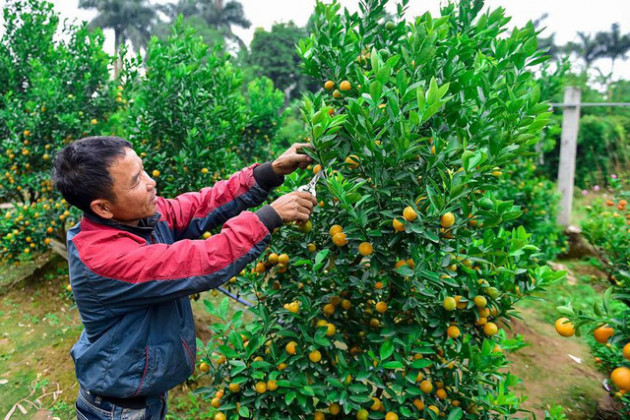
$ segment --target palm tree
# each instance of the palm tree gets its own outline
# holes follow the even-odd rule
[[[121,46],[124,45],[127,41],[131,41],[133,48],[138,51],[145,47],[151,36],[151,27],[157,19],[157,13],[155,8],[148,4],[148,0],[79,0],[79,7],[86,9],[96,9],[100,13],[88,24],[92,27],[111,28],[114,30],[115,38],[115,50],[117,57]],[[118,61],[115,70],[118,75],[119,65]]]
[[[575,52],[580,58],[584,60],[587,70],[589,69],[593,62],[599,58],[604,57],[606,52],[606,46],[598,40],[583,32],[576,33],[581,41],[578,43],[569,42],[566,47],[569,52]]]
[[[610,32],[601,32],[596,35],[596,40],[597,40],[606,46],[604,56],[612,60],[611,73],[613,72],[615,63],[615,61],[619,58],[626,60],[626,55],[630,49],[630,34],[620,35],[620,27],[618,23],[612,24]]]
[[[180,14],[186,17],[196,16],[200,14],[198,7],[198,2],[194,0],[179,0],[177,4],[169,3],[162,5],[156,5],[157,8],[168,16],[173,20]]]
[[[178,4],[169,4],[160,9],[173,19],[179,14],[188,17],[196,15],[200,16],[211,26],[217,29],[221,32],[228,38],[237,42],[241,49],[246,48],[244,42],[231,31],[232,24],[246,29],[250,27],[251,23],[245,16],[243,8],[241,3],[235,0],[230,0],[226,2],[223,0],[202,0],[198,1],[188,0],[179,0]]]

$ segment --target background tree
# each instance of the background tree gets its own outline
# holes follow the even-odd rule
[[[79,0],[79,7],[86,9],[97,9],[99,14],[90,22],[89,27],[110,28],[114,30],[115,38],[115,51],[117,56],[121,45],[125,45],[128,40],[131,41],[133,48],[137,51],[145,47],[151,35],[151,28],[157,19],[157,11],[155,7],[150,5],[147,0]],[[117,61],[116,68],[116,74],[118,74],[119,64]]]
[[[232,31],[231,27],[234,25],[247,29],[251,26],[251,23],[246,17],[241,3],[235,0],[231,0],[226,2],[222,0],[204,0],[198,1],[182,0],[175,4],[169,4],[159,8],[164,12],[173,20],[179,13],[185,17],[198,16],[202,17],[207,24],[215,28],[227,38],[236,42],[242,50],[246,48],[243,41],[236,35]]]
[[[596,34],[595,39],[598,43],[604,45],[605,49],[601,56],[609,58],[612,60],[611,74],[614,70],[615,61],[620,58],[625,61],[626,55],[630,49],[630,34],[621,35],[620,31],[620,27],[618,23],[612,24],[610,32],[600,32]]]
[[[193,27],[198,36],[202,37],[204,43],[211,47],[220,44],[224,44],[225,40],[224,35],[218,30],[208,25],[206,21],[199,15],[193,15],[183,18],[183,23],[187,26]],[[171,35],[173,23],[171,22],[160,22],[154,26],[152,33],[160,39],[165,40]]]
[[[300,59],[296,52],[295,46],[300,39],[308,36],[305,28],[298,27],[292,21],[287,24],[283,23],[273,25],[270,33],[260,28],[256,30],[250,46],[251,52],[248,59],[248,64],[259,68],[261,73],[271,79],[274,83],[275,87],[285,92],[285,104],[299,92],[315,89],[314,81],[309,77],[302,75],[299,67]]]
[[[586,71],[590,68],[594,61],[605,56],[607,50],[606,45],[601,43],[594,37],[583,32],[578,32],[577,35],[579,39],[579,42],[570,42],[566,45],[565,49],[567,53],[575,53],[578,57],[584,61]]]

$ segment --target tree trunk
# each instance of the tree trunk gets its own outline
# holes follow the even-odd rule
[[[114,28],[115,34],[115,51],[116,59],[114,67],[114,78],[118,78],[121,68],[122,62],[121,64],[119,54],[120,50],[120,46],[124,43],[124,35],[123,31],[119,28]]]
[[[232,39],[236,41],[238,44],[240,49],[246,51],[247,51],[247,47],[240,37],[237,36],[232,32],[230,27],[228,25],[227,32],[227,36]]]

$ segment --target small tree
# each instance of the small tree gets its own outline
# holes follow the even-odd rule
[[[51,163],[57,150],[74,139],[89,135],[109,134],[112,129],[109,117],[123,104],[122,97],[118,103],[116,86],[109,78],[108,67],[114,60],[102,50],[104,39],[101,31],[90,32],[86,26],[64,25],[62,37],[58,37],[59,19],[51,3],[34,0],[10,0],[4,8],[5,32],[0,43],[0,60],[4,70],[0,76],[0,146],[0,164],[3,169],[0,185],[0,201],[14,203],[15,207],[2,215],[0,226],[0,257],[12,260],[29,257],[34,253],[49,249],[51,238],[65,242],[65,227],[75,219],[67,205],[53,189],[50,181]]]
[[[140,61],[130,62],[123,73],[131,105],[127,111],[119,116],[122,126],[149,168],[155,168],[161,193],[167,196],[202,188],[247,164],[253,163],[255,158],[270,159],[263,149],[273,137],[281,120],[282,93],[274,89],[269,79],[251,81],[247,98],[242,93],[242,76],[240,70],[233,66],[231,56],[225,53],[220,44],[210,49],[181,16],[174,25],[172,35],[166,41],[155,38],[149,43],[145,60],[146,71],[143,76],[138,70]]]
[[[317,2],[312,35],[298,44],[305,72],[320,81],[322,89],[304,98],[301,111],[314,149],[314,172],[325,172],[316,194],[320,202],[308,224],[283,227],[251,273],[243,273],[232,281],[251,292],[255,321],[244,326],[241,312],[225,324],[214,325],[215,336],[200,351],[212,377],[211,404],[222,412],[214,418],[359,418],[496,418],[517,412],[519,400],[509,389],[517,380],[505,372],[506,362],[503,352],[519,346],[500,330],[517,300],[562,275],[533,262],[540,254],[522,227],[507,232],[502,226],[522,213],[511,201],[492,198],[507,165],[528,151],[549,119],[548,106],[542,102],[527,67],[546,60],[537,50],[535,28],[530,24],[505,38],[499,37],[508,21],[502,8],[480,15],[481,1],[445,6],[438,18],[425,13],[408,24],[403,20],[404,0],[393,20],[385,20],[385,0],[361,1],[359,13],[339,12],[341,5]],[[285,193],[310,180],[313,173],[292,175],[278,193]],[[224,316],[225,304],[211,312]]]

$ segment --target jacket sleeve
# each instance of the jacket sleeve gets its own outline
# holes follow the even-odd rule
[[[205,188],[199,192],[182,194],[173,199],[158,198],[158,210],[169,225],[173,232],[175,240],[199,238],[204,232],[224,223],[244,210],[262,204],[267,197],[271,189],[282,184],[284,177],[273,172],[270,162],[262,164],[255,164],[236,173],[227,180],[218,182],[214,186]],[[277,223],[279,217],[272,208],[266,208],[262,217],[274,218]]]
[[[82,285],[81,290],[90,289],[92,296],[114,312],[131,308],[163,302],[218,287],[240,272],[246,265],[258,257],[266,248],[270,240],[271,236],[264,224],[256,214],[246,211],[228,221],[220,233],[205,240],[184,240],[169,244],[148,244],[135,235],[122,231],[114,241],[109,238],[83,240],[78,237],[73,241],[80,260],[98,278],[89,280],[89,285]]]

